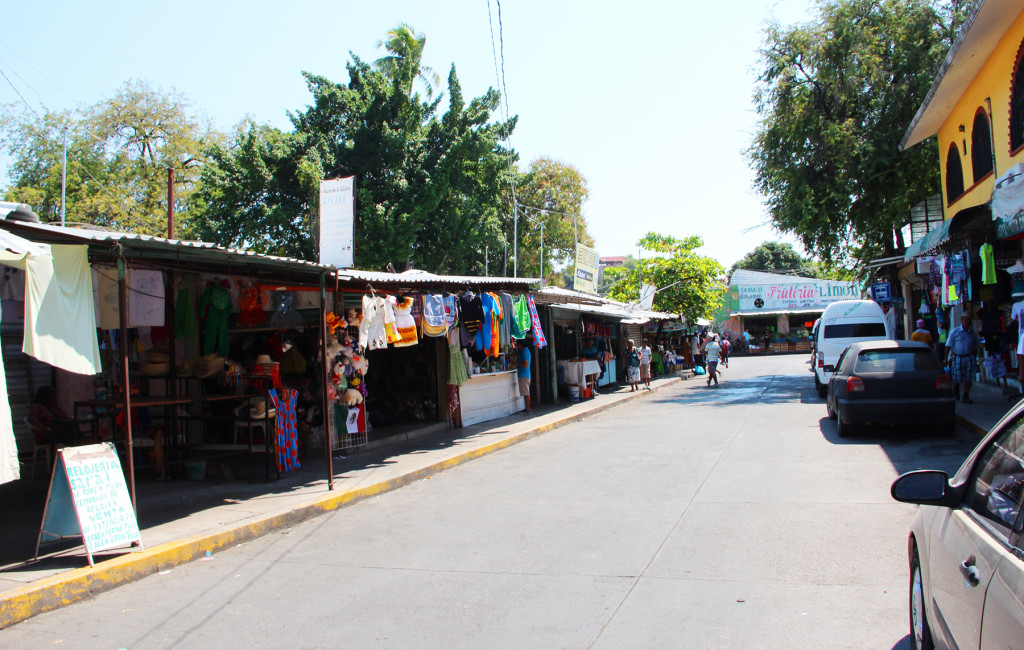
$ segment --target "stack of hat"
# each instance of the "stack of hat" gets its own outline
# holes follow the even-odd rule
[[[224,371],[226,362],[224,357],[216,353],[199,357],[192,359],[192,370],[197,378],[208,378]]]
[[[145,352],[145,359],[139,363],[139,372],[145,376],[156,377],[167,376],[170,371],[170,358],[169,345],[167,339],[162,339],[154,342],[153,347]]]
[[[250,409],[249,414],[251,419],[258,420],[266,419],[276,419],[276,408],[267,408],[267,402],[266,398],[260,397],[250,399]]]

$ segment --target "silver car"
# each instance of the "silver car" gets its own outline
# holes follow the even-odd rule
[[[1024,485],[1024,402],[1019,403],[991,430],[951,479],[942,471],[926,470],[907,473],[895,480],[890,491],[895,500],[921,505],[911,525],[908,543],[910,578],[909,602],[911,639],[913,648],[1024,648],[1024,550],[1022,537]]]

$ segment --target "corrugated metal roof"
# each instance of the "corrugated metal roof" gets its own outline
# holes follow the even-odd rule
[[[470,276],[440,275],[420,270],[413,269],[398,273],[359,270],[355,269],[342,269],[337,271],[338,278],[343,281],[348,280],[352,281],[392,285],[396,284],[413,286],[433,284],[462,285],[494,285],[517,286],[525,289],[540,282],[535,278],[516,278],[496,276]]]
[[[210,256],[219,261],[230,263],[258,263],[283,270],[297,268],[307,272],[320,273],[333,270],[332,267],[294,258],[268,255],[242,249],[224,247],[208,242],[172,239],[141,234],[73,227],[62,227],[57,225],[18,221],[0,220],[0,226],[9,231],[31,240],[49,243],[107,244],[153,251],[176,252],[187,255],[196,253]]]

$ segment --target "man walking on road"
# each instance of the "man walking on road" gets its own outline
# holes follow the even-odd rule
[[[717,368],[721,354],[721,348],[716,334],[709,334],[704,347],[704,351],[706,358],[708,377],[707,383],[709,387],[714,380],[715,387],[719,387]]]
[[[640,352],[640,372],[641,378],[644,382],[644,388],[650,391],[651,368],[652,350],[648,341],[644,338]]]
[[[949,334],[946,341],[947,361],[951,378],[954,384],[954,394],[957,400],[961,400],[961,384],[963,384],[962,401],[969,404],[974,402],[969,397],[973,375],[977,372],[976,357],[980,342],[978,335],[971,327],[971,316],[965,312],[961,317],[961,325],[953,329]]]

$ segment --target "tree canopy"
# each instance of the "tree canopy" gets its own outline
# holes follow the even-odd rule
[[[516,186],[517,201],[520,207],[519,240],[519,274],[524,277],[558,277],[555,269],[574,261],[576,241],[586,246],[593,246],[593,240],[587,229],[587,222],[581,210],[589,195],[586,178],[574,166],[542,156],[531,163],[526,173],[520,176]],[[539,269],[540,261],[542,224],[543,228],[543,272]]]
[[[804,248],[827,262],[847,258],[870,259],[899,245],[899,230],[915,203],[938,191],[939,175],[934,144],[900,152],[899,143],[930,87],[937,66],[947,52],[960,20],[959,11],[924,0],[829,0],[819,4],[817,18],[806,24],[787,26],[772,24],[766,29],[755,101],[761,119],[748,154],[755,173],[757,187],[765,196],[771,221],[781,231],[797,234]]]
[[[308,235],[317,232],[316,207],[320,179],[354,175],[356,179],[356,218],[355,263],[359,268],[415,267],[441,273],[484,273],[484,247],[501,250],[503,193],[508,182],[510,152],[500,143],[515,126],[515,117],[505,123],[490,121],[500,98],[496,90],[466,102],[453,64],[448,79],[448,110],[438,116],[439,100],[425,102],[409,90],[420,64],[408,60],[405,68],[371,66],[352,54],[347,84],[304,72],[313,101],[307,109],[290,115],[294,129],[286,133],[266,126],[242,125],[229,145],[214,149],[203,179],[204,215],[193,224],[195,235],[217,242],[310,259],[317,257],[317,242]]]
[[[5,191],[6,200],[30,203],[44,221],[60,219],[62,150],[65,127],[68,147],[66,221],[85,222],[146,234],[167,235],[167,168],[176,169],[175,211],[186,217],[195,204],[191,196],[204,161],[206,147],[220,138],[203,116],[193,110],[189,101],[177,91],[166,92],[141,81],[128,81],[112,96],[89,107],[56,113],[25,112],[23,105],[12,104],[0,108],[0,143],[12,158],[9,172],[13,182]]]
[[[641,283],[655,285],[658,289],[651,307],[655,310],[682,314],[691,324],[698,318],[711,318],[715,310],[720,306],[726,287],[721,278],[725,268],[717,261],[696,252],[703,244],[703,240],[696,235],[681,239],[650,232],[637,243],[640,248],[658,255],[643,258],[631,269],[624,266],[606,269],[605,276],[614,282],[607,293],[610,298],[626,302],[638,301]]]

